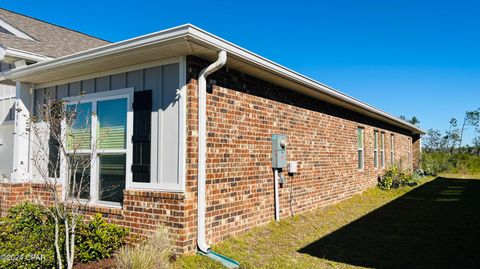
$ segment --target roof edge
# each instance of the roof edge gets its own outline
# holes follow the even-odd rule
[[[399,118],[372,106],[360,100],[343,93],[333,88],[301,74],[223,39],[191,24],[185,24],[179,26],[129,39],[61,57],[12,70],[6,73],[6,76],[14,80],[47,70],[51,70],[66,65],[94,59],[98,57],[107,56],[111,54],[130,50],[131,49],[184,37],[191,41],[194,41],[206,44],[218,50],[224,50],[228,53],[244,60],[251,64],[282,77],[311,89],[379,116],[394,122],[400,125],[405,129],[410,131],[414,134],[423,134],[426,132],[420,128],[402,120]]]

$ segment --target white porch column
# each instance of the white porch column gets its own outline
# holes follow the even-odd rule
[[[31,115],[33,111],[33,86],[29,83],[17,82],[16,85],[15,119],[15,123],[13,157],[13,172],[11,178],[11,182],[25,182],[30,180],[30,158],[29,153],[30,143],[30,138],[29,123]]]

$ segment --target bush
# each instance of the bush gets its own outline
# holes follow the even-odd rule
[[[54,236],[55,226],[54,221],[47,209],[40,205],[29,203],[24,203],[10,209],[6,217],[0,219],[0,268],[52,268],[56,267],[56,255],[54,245]],[[89,222],[80,222],[77,228],[76,241],[76,259],[85,262],[110,257],[114,251],[120,247],[124,240],[127,230],[108,223],[98,215]],[[63,255],[64,237],[64,226],[60,225],[59,236],[60,234],[59,244]]]
[[[157,231],[155,235],[138,246],[125,246],[120,249],[115,257],[116,265],[118,269],[158,269],[167,268],[171,265],[169,261],[172,254],[171,246],[167,231],[164,227]]]
[[[50,268],[55,267],[56,263],[55,252],[53,245],[54,239],[54,228],[53,221],[44,208],[34,204],[26,203],[10,209],[7,216],[0,220],[0,252],[0,268]]]
[[[82,262],[86,262],[98,260],[111,257],[114,251],[120,248],[125,242],[125,238],[128,233],[127,229],[113,224],[107,223],[101,216],[101,214],[96,214],[92,220],[89,223],[82,225],[78,231],[77,249],[76,251],[78,260]]]
[[[385,190],[389,190],[392,186],[393,182],[393,178],[392,177],[388,175],[384,175],[384,176],[378,178],[378,187],[381,189]]]
[[[480,174],[480,156],[478,156],[466,153],[452,153],[454,154],[443,152],[431,152],[427,153],[422,153],[422,167],[426,174],[431,175],[437,175],[441,173],[464,174]]]
[[[409,173],[399,170],[398,166],[392,165],[385,173],[384,175],[378,178],[378,184],[377,184],[379,188],[384,190],[388,190],[392,188],[398,188],[402,186],[413,186],[417,185],[416,179],[419,179],[419,173],[415,176]]]

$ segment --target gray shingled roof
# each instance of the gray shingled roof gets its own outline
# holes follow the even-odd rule
[[[7,23],[34,39],[33,41],[15,36],[7,33],[0,33],[0,44],[4,47],[8,47],[44,55],[52,58],[56,58],[62,56],[109,44],[110,42],[97,38],[72,30],[19,14],[0,8],[0,18]]]

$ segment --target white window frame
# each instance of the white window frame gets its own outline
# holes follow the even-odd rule
[[[374,130],[374,168],[377,169],[379,168],[379,156],[378,152],[379,142],[379,132],[378,130]]]
[[[395,163],[395,135],[393,134],[390,135],[391,152],[390,160],[392,165]]]
[[[381,167],[384,168],[385,168],[385,132],[381,132],[380,135],[380,147],[381,157]]]
[[[76,96],[63,98],[65,105],[68,105],[82,103],[92,103],[92,113],[94,113],[91,118],[91,144],[93,148],[96,141],[97,125],[98,125],[97,108],[97,103],[101,101],[120,99],[127,98],[127,123],[126,144],[126,148],[121,150],[97,149],[97,157],[92,161],[90,169],[90,199],[79,199],[85,203],[95,205],[103,205],[117,207],[121,207],[122,203],[117,202],[105,201],[99,200],[99,175],[100,171],[99,166],[99,155],[104,154],[115,154],[122,153],[126,155],[126,167],[125,190],[132,179],[131,169],[133,156],[132,155],[133,145],[132,141],[133,131],[133,109],[134,87],[130,88],[87,94],[81,97]],[[92,150],[77,150],[76,154],[90,154]],[[68,173],[65,167],[61,173],[66,180]],[[62,132],[66,131],[64,126],[62,126]],[[65,192],[66,188],[64,188],[64,195],[69,195]],[[62,158],[66,158],[66,156],[62,156]]]
[[[358,170],[363,171],[365,167],[365,154],[364,150],[365,144],[364,146],[365,136],[365,131],[363,127],[359,127],[358,126],[356,135],[357,139],[357,145],[358,149],[357,150],[357,166]],[[361,147],[358,147],[358,136],[358,132],[361,131],[362,136],[361,134],[362,139],[361,143]],[[362,162],[361,163],[361,167],[358,167],[358,159],[360,155],[359,156],[358,151],[361,151]]]

